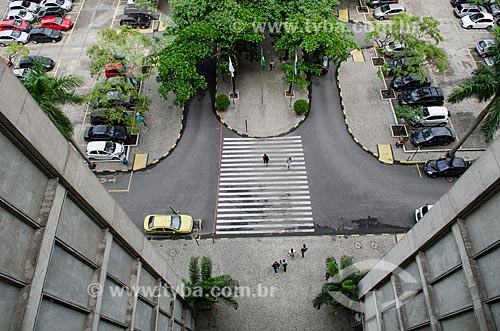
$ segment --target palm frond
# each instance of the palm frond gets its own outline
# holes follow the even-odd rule
[[[493,139],[493,138],[500,125],[500,97],[495,97],[490,104],[490,107],[486,116],[482,123],[481,128],[482,133],[485,135],[487,143]]]

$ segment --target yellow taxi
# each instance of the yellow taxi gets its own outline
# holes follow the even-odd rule
[[[192,232],[193,226],[193,218],[188,215],[178,215],[152,214],[146,216],[144,220],[144,229],[146,233],[153,234],[187,234]]]

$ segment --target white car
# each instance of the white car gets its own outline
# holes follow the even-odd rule
[[[491,47],[497,44],[497,43],[496,39],[486,39],[479,41],[476,45],[476,50],[479,55],[484,58],[489,56],[490,50],[491,52]]]
[[[392,16],[407,12],[404,6],[399,4],[387,4],[382,6],[375,9],[373,13],[374,18],[379,20],[383,20],[391,16]]]
[[[29,23],[33,23],[35,21],[35,17],[34,14],[28,11],[24,10],[10,10],[7,14],[5,19],[7,20],[16,19],[29,22]]]
[[[8,30],[4,31],[0,31],[0,46],[3,47],[15,43],[24,45],[24,44],[28,43],[29,39],[29,37],[28,33],[16,30]]]
[[[433,206],[433,205],[426,204],[426,205],[420,207],[415,210],[415,221],[418,222],[422,219],[425,215]]]
[[[454,8],[454,13],[455,17],[460,18],[469,15],[473,15],[479,13],[488,13],[487,9],[482,6],[478,5],[468,4],[459,4]]]
[[[124,155],[125,151],[125,147],[121,144],[110,141],[93,141],[88,143],[87,148],[86,154],[90,160],[120,160],[123,155]]]
[[[39,10],[39,5],[35,3],[28,1],[24,1],[20,0],[22,1],[13,1],[9,3],[9,10],[25,10],[30,12],[35,13]]]
[[[70,0],[44,0],[40,3],[40,7],[45,8],[51,8],[58,7],[62,8],[66,11],[71,11],[73,6],[72,1]]]
[[[482,29],[491,30],[495,23],[492,15],[488,13],[479,13],[477,14],[465,16],[461,18],[461,26],[466,29]]]
[[[432,106],[428,107],[424,107],[422,110],[422,115],[418,117],[417,121],[415,123],[411,122],[413,126],[417,127],[446,126],[448,123],[449,115],[450,115],[446,107],[438,106]]]
[[[495,61],[493,57],[488,57],[483,59],[483,63],[488,66],[491,67],[495,64]]]

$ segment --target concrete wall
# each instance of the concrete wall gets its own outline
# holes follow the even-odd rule
[[[19,82],[4,65],[0,62],[0,149],[2,153],[0,160],[0,330],[69,330],[194,330],[194,321],[184,303],[183,294],[175,291],[181,288],[181,279],[147,240],[95,177],[77,151],[73,149],[34,102]],[[159,298],[154,293],[155,286],[162,286],[166,295]]]
[[[361,300],[365,303],[364,326],[365,330],[431,330],[435,331],[448,330],[460,331],[479,330],[500,330],[500,217],[500,141],[496,141],[436,204],[431,210],[361,281],[359,295]]]

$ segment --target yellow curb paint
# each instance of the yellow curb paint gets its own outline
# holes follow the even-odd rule
[[[365,60],[362,51],[358,50],[354,50],[349,53],[352,55],[354,63],[355,62],[365,62]]]
[[[167,157],[169,154],[169,152],[168,152],[164,154],[163,157]]]
[[[403,239],[406,234],[402,233],[404,234],[396,234],[396,241],[398,242]]]
[[[391,234],[383,233],[382,232],[382,236],[391,236]]]
[[[357,144],[359,142],[357,138],[354,137],[353,139]]]
[[[378,153],[372,153],[374,156],[378,158],[379,154],[378,156]]]
[[[159,162],[159,160],[155,160],[151,162],[151,164],[155,164]]]
[[[374,236],[374,234],[366,234],[366,236],[370,237]]]
[[[230,126],[226,126],[229,128],[227,129],[233,130]]]
[[[361,235],[357,234],[352,234],[351,237],[358,237]]]
[[[115,171],[117,170],[108,170],[108,172],[113,173],[117,172]]]
[[[369,151],[366,147],[362,146],[362,149],[366,151]]]
[[[95,170],[96,173],[102,173],[105,171],[101,170]]]
[[[380,144],[376,146],[378,146],[379,156],[379,161],[384,162],[382,163],[393,164],[394,162],[394,160],[391,145],[387,144]]]
[[[176,147],[177,143],[174,143],[171,147],[172,149]]]
[[[348,131],[351,135],[352,134],[352,130],[349,128],[348,127]],[[346,121],[346,123],[347,123],[347,122]]]
[[[148,154],[146,153],[144,154],[135,154],[134,158],[133,167],[132,169],[135,171],[145,167],[147,164]]]

